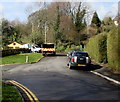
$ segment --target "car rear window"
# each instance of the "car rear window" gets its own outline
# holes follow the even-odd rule
[[[88,57],[88,54],[86,53],[81,53],[77,52],[72,55],[74,56],[83,56]]]
[[[43,44],[42,47],[45,48],[54,48],[54,44]]]

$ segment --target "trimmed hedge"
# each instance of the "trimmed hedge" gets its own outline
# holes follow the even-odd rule
[[[87,51],[94,60],[101,63],[107,63],[107,43],[106,45],[107,41],[107,34],[103,33],[101,33],[97,35],[90,38],[88,43],[87,43],[85,47],[85,51]]]
[[[118,27],[115,27],[114,29],[110,31],[107,35],[108,40],[107,41],[107,49],[108,63],[110,67],[117,71],[120,71],[120,34],[119,36],[120,32],[118,34]]]
[[[6,56],[13,55],[21,53],[28,53],[32,50],[28,49],[22,48],[20,49],[12,49],[4,50],[0,51],[0,58],[2,55],[2,57]]]

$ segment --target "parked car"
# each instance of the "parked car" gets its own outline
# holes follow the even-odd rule
[[[22,48],[26,48],[31,50],[31,52],[37,53],[41,52],[42,48],[41,49],[38,45],[34,44],[30,44],[29,43],[25,44],[19,47]]]
[[[71,68],[76,67],[87,67],[91,65],[91,59],[88,54],[87,52],[81,51],[73,51],[73,52],[70,58],[69,59],[68,67],[71,69]]]
[[[35,53],[40,53],[42,51],[42,47],[41,49],[38,45],[32,45],[31,47],[31,51]]]
[[[69,59],[70,58],[72,57],[72,53],[75,51],[82,51],[79,49],[71,49],[68,53],[67,55]]]

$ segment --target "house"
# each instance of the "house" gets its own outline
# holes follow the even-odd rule
[[[118,25],[118,16],[117,16],[113,19],[114,21],[114,23],[117,27]]]
[[[23,46],[22,45],[16,42],[14,42],[8,45],[7,46],[14,49],[19,48],[21,47],[19,46]]]

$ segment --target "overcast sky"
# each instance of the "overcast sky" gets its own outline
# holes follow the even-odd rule
[[[0,17],[2,17],[2,16],[7,19],[12,21],[13,20],[18,19],[22,22],[26,22],[27,20],[28,14],[32,13],[31,12],[38,10],[35,7],[35,0],[1,0],[0,3]],[[102,20],[105,16],[111,16],[113,18],[115,17],[118,11],[118,0],[102,0],[104,1],[100,0],[102,1],[99,0],[99,2],[96,0],[87,0],[89,4],[93,10],[97,11],[98,14],[100,19]],[[47,1],[51,2],[52,0],[45,0],[45,1],[49,2]],[[33,10],[30,9],[32,6]],[[70,1],[72,0],[68,0]],[[54,1],[56,0],[53,0]]]

